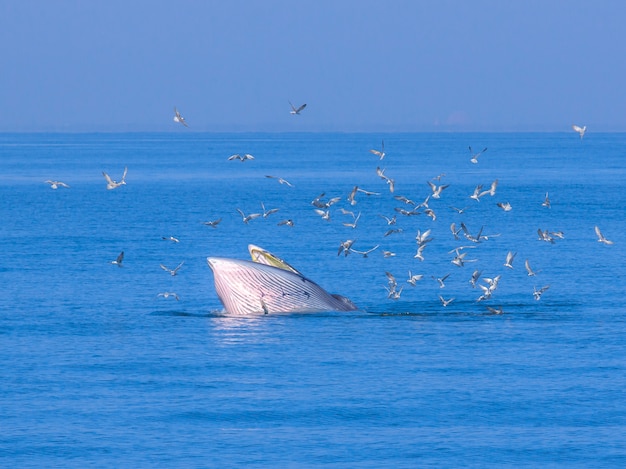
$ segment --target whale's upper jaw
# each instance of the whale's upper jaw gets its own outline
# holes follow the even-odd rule
[[[257,314],[303,312],[347,311],[356,310],[356,306],[349,300],[328,293],[318,285],[300,274],[277,267],[256,263],[251,261],[214,257],[210,257],[207,261],[214,274],[216,292],[228,313],[235,314]]]

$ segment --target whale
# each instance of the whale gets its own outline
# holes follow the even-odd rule
[[[306,313],[340,311],[353,311],[359,309],[351,300],[340,295],[331,294],[278,257],[267,251],[254,245],[248,245],[252,260],[247,260],[219,257],[208,257],[207,262],[213,273],[216,292],[227,313],[235,315],[269,314],[280,313]]]

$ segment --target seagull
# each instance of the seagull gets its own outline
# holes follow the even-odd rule
[[[412,286],[416,286],[416,282],[421,280],[423,277],[423,275],[421,274],[412,274],[410,270],[409,271],[408,273],[409,277],[407,280],[407,283],[411,284]]]
[[[431,229],[429,229],[422,233],[418,228],[418,230],[416,234],[416,238],[415,238],[418,245],[424,245],[429,242],[433,240],[435,238],[429,238],[430,232],[431,234]]]
[[[391,229],[387,230],[384,234],[384,237],[386,237],[392,234],[400,233],[404,232],[402,228],[394,228],[396,229]]]
[[[414,205],[415,207],[416,203],[413,200],[409,199],[406,197],[402,195],[397,195],[393,198],[408,205]]]
[[[338,255],[339,255],[343,252],[346,258],[351,251],[351,248],[355,241],[355,240],[348,239],[348,240],[341,242],[340,245],[337,256]]]
[[[458,229],[457,230],[456,225],[453,221],[450,226],[450,229],[453,235],[455,240],[459,240],[460,239],[458,235],[460,233],[461,229],[461,228]]]
[[[445,299],[440,295],[439,294],[439,298],[443,306],[446,307],[451,303],[453,302],[455,298]]]
[[[183,117],[179,112],[176,107],[174,109],[175,115],[173,119],[176,122],[180,123],[186,127],[188,127],[188,125]]]
[[[447,274],[440,278],[439,278],[432,276],[431,277],[437,281],[439,285],[440,288],[445,288],[445,281],[449,276],[451,274]]]
[[[264,205],[262,201],[261,203],[262,208],[263,212],[263,215],[262,213],[263,218],[267,218],[270,215],[279,211],[279,209],[277,208],[266,210]]]
[[[315,211],[323,220],[330,221],[330,212],[329,210],[315,209],[314,208]]]
[[[119,266],[117,267],[122,267],[122,264],[124,256],[124,251],[123,251],[117,256],[116,260],[110,262],[113,264]]]
[[[426,244],[421,244],[423,245],[418,245],[417,253],[414,256],[414,258],[421,260],[419,261],[424,261],[423,251],[425,250],[426,246]]]
[[[611,241],[605,238],[601,232],[598,226],[595,226],[594,228],[598,239],[597,241],[604,244],[609,245],[613,244],[613,241]]]
[[[301,105],[297,108],[289,101],[291,108],[290,114],[295,115],[300,115],[300,112],[308,105],[305,103]]]
[[[237,208],[237,210],[240,214],[242,217],[244,223],[247,224],[248,224],[249,221],[259,217],[262,215],[259,213],[252,213],[246,216],[243,212],[243,211]]]
[[[184,261],[183,261],[174,269],[170,269],[164,265],[160,263],[160,267],[164,270],[170,273],[171,276],[176,276],[178,272],[178,271],[184,263]]]
[[[472,157],[470,160],[472,163],[477,164],[478,162],[478,157],[487,150],[487,147],[486,147],[481,151],[475,154],[474,154],[472,149],[470,145],[469,148],[469,150],[472,155]]]
[[[228,161],[239,160],[242,162],[244,162],[247,160],[253,160],[254,158],[254,156],[250,154],[247,153],[243,155],[243,156],[239,154],[235,154],[231,155],[228,159]]]
[[[157,294],[157,297],[163,297],[167,299],[168,298],[171,296],[172,297],[178,301],[179,301],[179,297],[176,293],[172,292],[163,292]]]
[[[543,287],[538,290],[536,289],[538,288],[534,287],[533,295],[535,300],[539,300],[540,299],[542,294],[551,286],[549,285]]]
[[[395,181],[384,174],[385,169],[380,169],[382,168],[378,167],[376,169],[377,174],[381,179],[385,180],[388,185],[389,185],[390,192],[393,193],[395,185]]]
[[[393,251],[384,250],[383,253],[383,255],[385,258],[394,257],[396,256],[396,253],[392,252]]]
[[[172,236],[168,236],[170,237],[162,237],[163,240],[167,240],[171,241],[175,243],[179,243],[179,239],[176,238]]]
[[[284,179],[280,177],[269,175],[264,176],[267,178],[277,179],[280,184],[284,184],[290,187],[294,187],[293,186],[291,183]]]
[[[500,202],[496,204],[496,205],[506,212],[511,211],[512,209],[512,207],[510,203],[508,202],[503,202],[505,203]]]
[[[400,299],[400,296],[404,287],[402,287],[398,290],[392,289],[386,287],[389,293],[388,294],[388,298],[391,299],[396,300]]]
[[[498,181],[497,179],[493,181],[490,187],[491,188],[483,192],[478,196],[481,197],[488,194],[491,196],[494,196],[495,194],[498,183]]]
[[[472,195],[470,195],[470,198],[475,199],[473,200],[479,201],[481,196],[485,194],[482,191],[483,186],[484,185],[480,184],[476,186]]]
[[[361,212],[359,212],[359,214],[355,217],[353,222],[351,223],[343,223],[344,226],[352,228],[356,228],[358,221],[361,215]]]
[[[126,185],[125,176],[126,178],[127,172],[127,167],[125,167],[121,181],[119,182],[112,180],[109,175],[105,172],[103,171],[102,173],[105,178],[107,182],[107,190],[112,190],[122,185]]]
[[[546,192],[545,198],[543,202],[542,201],[542,206],[549,208],[551,207],[551,203],[548,194],[548,192]]]
[[[51,184],[50,185],[51,189],[57,190],[56,189],[59,187],[69,188],[70,186],[63,182],[59,181],[46,180],[45,183]]]
[[[491,313],[495,315],[499,315],[504,314],[504,311],[502,307],[496,308],[486,306],[487,310]]]
[[[294,224],[293,220],[289,219],[285,220],[283,220],[277,223],[278,226],[282,226],[283,225],[293,227],[294,225]]]
[[[369,151],[373,154],[379,157],[379,161],[380,160],[384,159],[385,155],[384,146],[384,141],[383,139],[381,146],[381,150],[370,149]]]
[[[222,220],[221,216],[220,218],[212,221],[203,222],[204,225],[210,226],[214,228],[216,228],[218,224],[222,221]]]
[[[514,253],[510,251],[507,253],[506,260],[504,266],[512,269],[513,268],[512,263],[517,253]]]
[[[390,218],[385,216],[386,215],[379,214],[379,217],[381,217],[385,219],[387,223],[387,225],[395,225],[397,221],[397,217],[395,214],[394,216]]]
[[[582,139],[586,131],[586,126],[581,127],[579,126],[574,124],[573,126],[572,124],[572,129],[579,134],[581,139]]]
[[[350,251],[354,253],[362,255],[365,258],[369,256],[367,255],[379,248],[379,245],[377,245],[372,248],[366,251],[360,251],[350,248]]]
[[[479,270],[475,270],[472,275],[469,282],[472,286],[472,288],[475,288],[476,287],[476,283],[482,273],[483,272]]]
[[[448,187],[449,187],[449,184],[441,185],[438,186],[431,182],[432,181],[427,181],[428,185],[431,187],[432,193],[432,197],[435,198],[439,199],[442,191]]]
[[[528,276],[535,276],[539,271],[536,272],[532,270],[531,266],[530,268],[529,259],[525,260],[525,267],[528,273]]]
[[[390,288],[390,289],[395,290],[396,286],[397,286],[397,282],[394,275],[391,273],[387,271],[385,273],[388,279],[388,284]]]

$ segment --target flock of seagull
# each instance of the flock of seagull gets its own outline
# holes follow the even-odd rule
[[[383,236],[388,237],[404,231],[398,225],[398,216],[410,217],[415,215],[424,214],[435,221],[437,216],[433,208],[429,206],[430,199],[440,199],[450,184],[440,184],[445,174],[441,174],[426,182],[431,191],[420,203],[395,194],[395,182],[379,165],[376,169],[377,176],[384,181],[394,199],[404,205],[393,209],[397,212],[391,217],[379,213],[388,227]],[[467,259],[469,252],[480,244],[500,235],[483,233],[483,227],[473,233],[462,221],[458,227],[452,222],[449,229],[455,241],[465,240],[472,244],[458,246],[448,252],[453,256],[450,262],[457,267],[462,267],[466,264],[476,262],[475,258]],[[486,277],[480,269],[474,269],[469,279],[470,287],[480,291],[477,302],[491,299],[502,276]],[[324,192],[310,201],[314,212],[324,221],[331,221],[331,207],[343,200],[341,196],[327,198]],[[355,249],[356,239],[347,239],[339,243],[337,255],[359,255],[365,258],[379,250],[381,244],[365,249]],[[416,247],[415,259],[421,261],[425,260],[425,250],[433,239],[431,228],[422,232],[418,229],[415,237]],[[385,270],[387,281],[384,287],[390,300],[400,300],[405,285],[400,285],[395,275]],[[484,197],[492,197],[497,193],[498,183],[496,178],[485,189],[483,184],[478,184],[469,198],[478,202]],[[262,212],[245,214],[240,208],[236,209],[245,225],[258,218],[267,218],[277,212],[278,208],[267,209],[261,201]],[[380,196],[381,192],[369,191],[355,185],[346,198],[351,207],[357,205],[357,196]],[[338,208],[342,215],[351,217],[350,221],[341,222],[344,227],[356,229],[362,215],[346,208]],[[116,181],[103,171],[107,190],[113,190],[125,185],[128,168],[124,167],[121,179]],[[538,239],[550,243],[564,237],[563,232],[538,229]],[[409,270],[406,284],[413,288],[424,278],[424,274],[416,274]],[[244,162],[255,160],[254,155],[247,154],[232,154],[227,160]],[[384,140],[379,148],[369,150],[380,162],[386,158]],[[511,270],[517,253],[509,250],[502,265]],[[487,151],[486,147],[475,153],[470,145],[469,150],[471,164],[478,164],[478,158]],[[607,245],[614,244],[601,233],[600,227],[594,226],[598,242]],[[160,263],[160,268],[175,277],[185,262],[182,262],[172,269]],[[539,288],[534,287],[532,295],[538,301],[551,285],[545,285]],[[440,293],[437,297],[444,308],[456,301],[454,297],[445,297]],[[273,175],[264,175],[282,185],[294,187],[287,179]],[[46,180],[52,189],[71,187],[62,181]],[[185,119],[175,107],[173,121],[189,127]],[[524,266],[529,277],[535,277],[539,272],[531,268],[530,261],[526,258]],[[441,277],[431,276],[441,289],[445,289],[445,283],[450,274]],[[291,115],[299,115],[307,105],[294,106],[290,101]],[[156,297],[180,299],[175,292],[160,292]],[[511,203],[498,201],[497,206],[505,212],[512,210]],[[207,226],[217,229],[222,217],[202,223]],[[123,267],[124,255],[123,250],[111,264]],[[501,314],[505,311],[500,307],[485,306],[491,314]],[[573,125],[572,129],[583,138],[587,128]],[[285,219],[278,222],[279,226],[294,226],[293,219]],[[380,249],[385,258],[397,256],[393,251]],[[547,192],[541,205],[550,209],[550,200]],[[449,207],[459,214],[465,213],[466,208]],[[179,243],[178,238],[163,236],[163,240]]]

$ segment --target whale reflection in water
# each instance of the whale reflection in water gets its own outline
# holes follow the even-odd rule
[[[210,257],[206,259],[213,272],[216,291],[227,312],[231,314],[258,314],[304,312],[351,311],[359,309],[347,298],[329,293],[278,257],[265,250],[254,245],[248,245],[253,261],[216,257]]]

